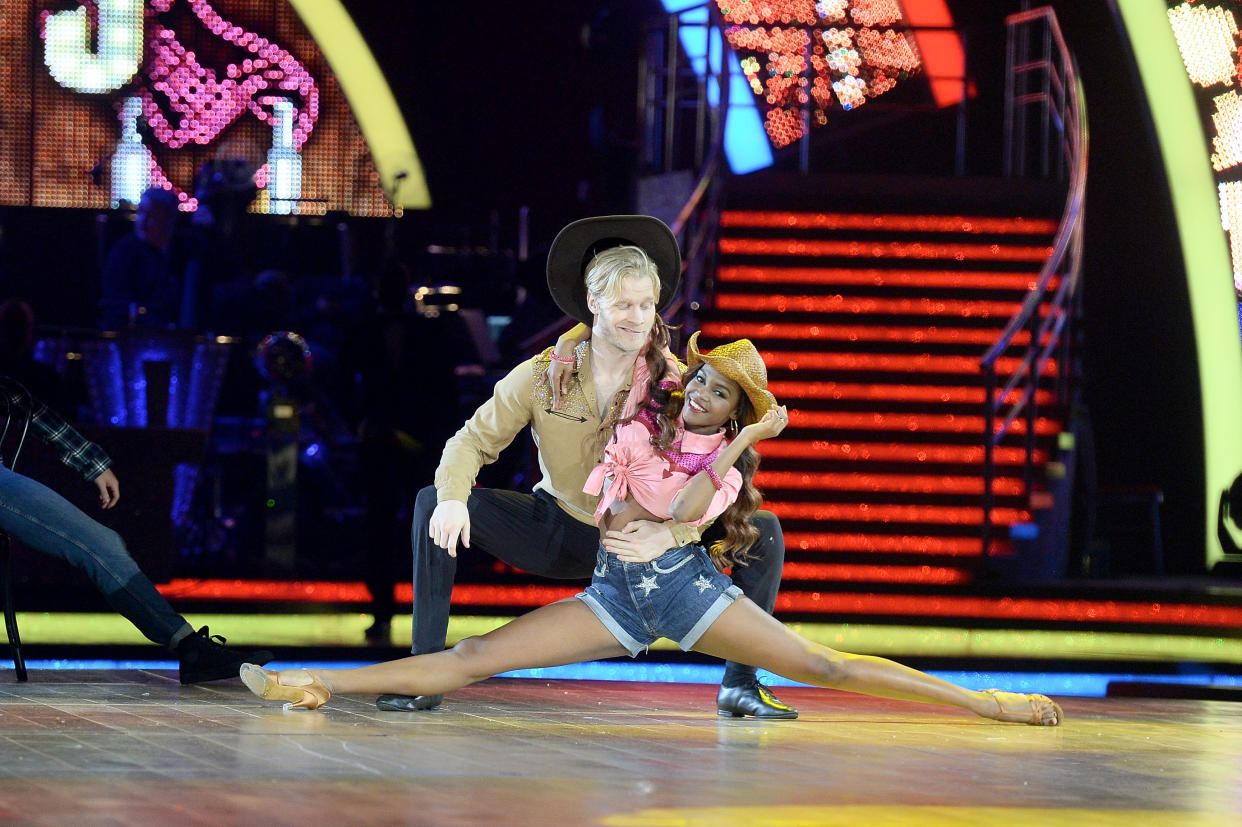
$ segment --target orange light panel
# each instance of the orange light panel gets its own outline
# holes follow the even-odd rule
[[[754,480],[755,485],[766,492],[770,489],[826,491],[831,490],[891,492],[907,494],[950,494],[981,495],[984,490],[981,476],[877,474],[873,473],[773,471],[760,470]],[[999,496],[1018,496],[1024,491],[1023,480],[1006,477],[996,477],[993,481],[993,493]]]
[[[816,580],[844,582],[894,583],[932,585],[959,585],[971,582],[972,576],[967,570],[940,566],[918,566],[912,567],[900,566],[854,565],[823,563],[787,563],[783,570],[783,579],[786,583],[802,580]]]
[[[855,431],[862,430],[967,434],[982,434],[984,430],[984,418],[980,416],[949,414],[919,414],[835,411],[792,410],[789,415],[790,426],[801,428],[818,428]],[[1042,436],[1052,435],[1060,432],[1060,422],[1042,417],[1036,419],[1036,433]],[[1010,432],[1017,434],[1026,434],[1026,421],[1017,418],[1010,426]],[[997,431],[1002,423],[998,420],[995,424]]]
[[[776,611],[822,612],[831,614],[942,617],[981,619],[1049,621],[1086,624],[1110,624],[1119,623],[1228,628],[1235,629],[1242,623],[1242,608],[1154,602],[1146,603],[1093,600],[866,594],[818,592],[797,592],[784,590],[777,596]]]
[[[917,232],[991,234],[1054,234],[1057,229],[1057,222],[1049,219],[1020,217],[961,216],[903,214],[827,213],[772,211],[726,211],[721,214],[721,227],[775,228],[797,230],[875,230],[897,232]]]
[[[810,352],[760,351],[767,369],[800,370],[837,370],[969,374],[979,373],[979,361],[976,357],[923,354],[829,353]],[[1009,376],[1022,365],[1022,360],[1014,357],[1002,357],[995,362],[998,375]],[[1057,371],[1055,360],[1050,360],[1043,369],[1046,376],[1055,376]]]
[[[924,554],[938,556],[981,556],[982,544],[980,537],[926,536],[908,535],[785,531],[784,535],[787,549],[830,553]]]
[[[859,522],[895,522],[967,526],[982,526],[982,507],[962,506],[939,506],[896,504],[765,502],[765,507],[782,519],[835,520]],[[1004,507],[992,508],[992,521],[997,524],[1010,524],[1031,519],[1028,511]]]
[[[903,595],[784,590],[778,596],[776,610],[847,615],[948,617],[979,619],[1046,621],[1085,624],[1109,624],[1120,623],[1144,625],[1208,627],[1234,630],[1242,626],[1242,607],[1130,601],[992,597],[952,595]],[[211,599],[249,602],[270,600],[272,594],[284,595],[286,600],[312,602],[353,602],[355,595],[366,593],[364,584],[353,582],[290,582],[234,580],[176,580],[158,587],[165,596],[186,600]],[[452,602],[456,606],[492,606],[535,607],[571,596],[580,591],[580,586],[464,584],[455,585]],[[395,592],[399,603],[409,606],[412,592],[408,583],[399,585]]]
[[[980,387],[928,385],[843,383],[812,381],[770,381],[768,388],[779,400],[808,399],[898,402],[937,402],[957,404],[982,404],[985,399],[985,390]],[[1052,404],[1056,398],[1051,391],[1037,390],[1035,397],[1037,404],[1041,406]],[[1013,404],[1019,400],[1021,392],[1015,390],[1008,394],[1004,404]]]
[[[1001,328],[962,328],[947,326],[899,326],[778,323],[706,322],[700,328],[707,338],[735,339],[744,337],[762,340],[776,338],[847,342],[922,343],[976,345],[990,345],[999,339]],[[1029,340],[1029,331],[1019,331],[1014,340],[1015,346],[1025,345]]]
[[[836,256],[856,258],[894,259],[1008,261],[1043,262],[1051,255],[1052,249],[1046,245],[983,244],[889,241],[864,242],[843,240],[721,238],[718,247],[723,254],[746,255]]]
[[[805,284],[888,287],[1030,291],[1035,287],[1039,273],[1021,273],[998,271],[961,271],[866,268],[823,268],[765,267],[730,265],[717,268],[717,280],[726,283],[779,284]],[[1051,289],[1055,289],[1057,279],[1053,278]]]
[[[824,296],[769,294],[754,295],[725,293],[716,296],[715,307],[719,310],[740,310],[745,311],[903,315],[940,317],[993,318],[1008,320],[1021,306],[1020,302],[918,298],[883,298],[834,295]]]
[[[813,441],[783,439],[761,442],[758,449],[762,457],[822,461],[883,461],[887,462],[977,464],[983,461],[983,446],[965,445],[886,443],[869,443],[849,441]],[[994,459],[997,466],[1014,466],[1025,463],[1025,450],[1019,447],[1001,445],[995,448]],[[1046,452],[1036,450],[1033,461],[1041,464],[1046,461]]]

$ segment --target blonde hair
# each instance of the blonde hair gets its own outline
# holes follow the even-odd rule
[[[650,280],[655,298],[659,300],[661,285],[657,265],[642,248],[632,245],[624,245],[607,249],[595,255],[588,264],[585,277],[585,285],[588,293],[594,295],[602,304],[614,304],[620,294],[622,281],[627,277],[646,278]]]

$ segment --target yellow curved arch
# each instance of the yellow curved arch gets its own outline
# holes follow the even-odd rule
[[[318,45],[340,84],[370,151],[383,188],[395,206],[424,210],[432,205],[420,160],[403,117],[379,66],[354,22],[339,0],[288,0]]]
[[[1219,494],[1229,488],[1242,463],[1242,430],[1237,427],[1238,413],[1242,408],[1242,369],[1230,255],[1226,237],[1221,226],[1218,198],[1202,123],[1168,18],[1168,7],[1164,0],[1116,0],[1136,60],[1152,117],[1171,196],[1186,274],[1198,361],[1203,421],[1206,537],[1205,560],[1208,571],[1226,556],[1216,539],[1216,513]]]

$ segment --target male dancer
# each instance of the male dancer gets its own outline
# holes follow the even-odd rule
[[[657,311],[670,304],[679,283],[681,261],[676,239],[662,221],[646,216],[607,216],[579,220],[562,229],[549,251],[547,270],[550,293],[562,311],[592,327],[592,337],[577,346],[571,389],[554,408],[547,372],[552,349],[522,363],[496,384],[493,395],[446,445],[432,485],[419,492],[413,518],[413,654],[441,651],[445,643],[458,544],[486,552],[521,570],[558,579],[589,579],[600,539],[594,521],[595,498],[582,492],[587,475],[600,459],[597,435],[615,421],[630,390],[636,360],[646,342]],[[732,577],[745,594],[770,613],[774,605],[784,559],[783,533],[774,514],[759,510],[752,519],[761,534],[750,552],[758,559],[735,570]],[[532,494],[472,487],[482,465],[492,462],[527,424],[532,429],[542,475]],[[753,667],[728,662],[716,703],[721,716],[798,717],[759,683]],[[670,548],[699,540],[697,527],[672,523],[637,522],[609,535],[604,546],[624,560],[650,561]],[[382,695],[376,702],[379,709],[412,711],[437,707],[443,696]],[[708,544],[715,538],[710,528],[703,538]],[[586,282],[608,288],[591,292]]]

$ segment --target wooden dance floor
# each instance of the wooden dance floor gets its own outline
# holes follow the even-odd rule
[[[1242,823],[1242,704],[1214,701],[1063,698],[1067,722],[1056,730],[992,723],[955,710],[805,689],[781,689],[780,696],[801,708],[801,720],[765,722],[716,718],[713,686],[497,679],[455,693],[440,710],[421,714],[378,713],[370,698],[336,698],[316,712],[288,712],[252,697],[237,680],[183,689],[170,673],[142,671],[36,671],[25,685],[0,671],[0,824],[471,824],[636,825],[1115,824],[1170,825]]]

